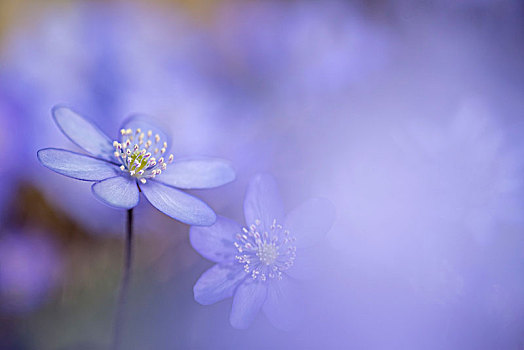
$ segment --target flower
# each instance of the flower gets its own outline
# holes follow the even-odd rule
[[[19,158],[24,151],[23,171],[15,168],[17,161],[2,171],[2,178],[6,180],[5,171],[13,172],[19,180],[23,173],[24,183],[35,186],[51,205],[87,229],[90,234],[120,233],[121,225],[118,211],[108,210],[87,191],[78,189],[86,184],[70,179],[61,178],[50,172],[33,171],[41,166],[34,155],[37,150],[47,147],[69,148],[65,138],[58,136],[59,130],[46,117],[50,106],[61,100],[79,110],[104,131],[117,130],[126,111],[147,111],[162,123],[177,125],[177,134],[170,147],[177,150],[177,156],[199,154],[226,154],[234,162],[234,156],[222,142],[217,150],[219,130],[230,136],[227,120],[220,116],[232,114],[228,107],[218,108],[223,89],[215,88],[207,68],[210,61],[214,61],[202,29],[195,23],[183,8],[166,8],[135,2],[119,2],[77,2],[66,7],[47,2],[29,23],[14,22],[1,44],[2,57],[0,67],[0,100],[4,100],[11,110],[8,114],[13,121],[25,123],[23,128],[1,126],[7,131],[0,142],[3,147],[14,148],[16,152],[5,151],[1,159],[14,154]],[[57,188],[64,192],[74,192],[76,196],[56,196]],[[17,186],[5,186],[7,190]]]
[[[104,203],[115,208],[129,209],[135,207],[139,201],[139,192],[143,193],[150,203],[159,210],[169,216],[182,222],[193,225],[211,225],[216,221],[216,215],[206,203],[178,189],[199,189],[212,188],[231,182],[235,177],[234,171],[228,162],[216,158],[200,157],[175,159],[172,154],[168,156],[169,137],[145,115],[133,115],[123,123],[118,140],[112,141],[93,124],[65,106],[55,106],[52,111],[53,117],[60,130],[73,142],[91,155],[87,155],[61,149],[47,148],[38,151],[38,158],[43,165],[60,174],[81,180],[95,182],[92,186],[92,193]]]
[[[241,329],[247,328],[261,309],[275,326],[282,329],[290,329],[295,327],[299,319],[300,305],[297,292],[300,280],[311,276],[311,265],[314,252],[313,246],[322,239],[329,229],[334,219],[334,208],[328,200],[318,198],[310,199],[285,216],[276,183],[272,176],[259,174],[254,177],[248,186],[244,202],[245,228],[234,221],[219,216],[215,224],[208,227],[190,227],[190,240],[193,247],[204,257],[217,263],[200,277],[194,287],[194,296],[196,301],[203,305],[210,305],[233,295],[233,301],[230,322],[233,327]]]

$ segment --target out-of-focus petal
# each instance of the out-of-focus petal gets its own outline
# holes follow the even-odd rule
[[[263,231],[268,231],[270,226],[275,218],[278,222],[282,222],[283,216],[283,206],[282,202],[275,179],[271,175],[263,174],[257,174],[250,182],[247,189],[244,204],[244,213],[247,226],[248,225],[254,224],[256,220],[260,220]]]
[[[232,265],[227,265],[217,264],[202,274],[202,275],[196,283],[193,289],[194,293],[194,297],[197,302],[203,305],[209,305],[230,297],[232,296],[236,288],[241,281],[246,278],[246,274],[241,265],[240,264]]]
[[[147,135],[148,131],[152,131],[152,140],[153,144],[152,149],[157,148],[162,148],[162,143],[166,141],[168,146],[165,151],[168,152],[171,144],[171,139],[168,133],[166,133],[167,128],[159,124],[156,120],[149,116],[142,114],[135,114],[125,119],[121,126],[121,129],[132,129],[134,132],[137,129],[141,129],[141,131]],[[155,145],[154,138],[153,137],[158,134],[160,138],[160,145]],[[122,140],[122,136],[123,135],[119,134],[119,139]]]
[[[271,280],[268,288],[266,301],[263,306],[263,311],[273,325],[278,328],[285,330],[293,330],[299,326],[304,314],[304,304],[302,300],[299,283],[288,278],[284,278],[281,280]]]
[[[286,274],[296,279],[303,280],[311,280],[318,277],[323,272],[322,267],[325,262],[325,255],[326,253],[322,247],[317,246],[313,247],[303,247],[297,248],[296,255],[294,262],[290,269],[285,271]]]
[[[230,163],[222,159],[206,157],[196,157],[194,158],[188,158],[177,160],[168,166],[166,170],[159,177],[157,181],[179,188],[188,189],[201,189],[217,187],[235,180],[235,172]]]
[[[94,156],[108,160],[112,160],[114,150],[111,141],[106,134],[101,131],[98,127],[66,106],[55,106],[52,110],[52,116],[60,130],[74,143]]]
[[[38,151],[37,156],[40,162],[46,167],[62,175],[85,181],[100,181],[117,175],[120,170],[117,166],[104,160],[66,150],[51,148],[47,148]]]
[[[139,191],[135,180],[131,178],[122,176],[116,176],[94,184],[93,183],[92,190],[96,197],[108,205],[117,208],[129,209],[135,207],[139,201]]]
[[[190,242],[194,249],[207,259],[217,262],[230,260],[234,260],[234,256],[237,252],[233,242],[235,235],[241,232],[241,226],[234,221],[218,215],[216,222],[210,226],[192,226],[190,230]]]
[[[216,216],[213,210],[207,204],[193,196],[166,185],[150,180],[145,184],[141,184],[140,187],[144,195],[152,205],[165,214],[173,218],[189,225],[208,226],[213,224],[216,220]]]
[[[230,322],[233,327],[239,329],[244,329],[248,328],[255,318],[265,301],[267,293],[267,285],[263,282],[254,280],[249,278],[243,283],[239,285],[235,293],[233,300],[232,308],[230,316]]]
[[[296,239],[296,243],[297,247],[309,247],[317,243],[322,239],[332,226],[335,216],[335,209],[333,205],[329,200],[322,198],[312,198],[291,211],[286,217],[284,225]]]

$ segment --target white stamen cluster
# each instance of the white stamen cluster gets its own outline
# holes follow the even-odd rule
[[[121,161],[121,170],[138,179],[141,183],[145,184],[148,178],[153,178],[161,173],[167,168],[167,164],[172,162],[175,157],[171,154],[167,159],[163,158],[167,148],[167,142],[161,142],[161,137],[157,134],[153,135],[152,130],[144,132],[139,128],[135,130],[129,129],[121,129],[122,142],[114,141],[113,145],[115,149],[114,156]]]
[[[261,220],[255,220],[255,224],[250,225],[248,228],[243,228],[241,233],[237,234],[234,244],[239,254],[236,257],[237,262],[243,264],[245,272],[250,275],[253,279],[259,279],[264,282],[270,279],[282,279],[283,272],[289,269],[294,263],[296,255],[295,237],[291,236],[290,232],[277,223],[275,218],[268,230],[261,233]]]

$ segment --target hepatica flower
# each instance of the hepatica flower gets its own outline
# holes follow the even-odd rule
[[[111,139],[102,132],[96,126],[67,107],[59,106],[52,109],[53,118],[60,129],[71,141],[89,153],[88,155],[61,149],[47,148],[38,151],[38,158],[43,165],[59,174],[85,181],[93,181],[92,192],[101,201],[115,208],[130,209],[138,204],[140,191],[153,206],[170,217],[191,225],[210,225],[215,222],[216,216],[212,209],[202,201],[179,189],[200,189],[216,187],[232,181],[236,175],[228,162],[219,159],[202,157],[178,159],[169,153],[169,139],[162,129],[146,116],[136,115],[129,118],[123,123],[117,138]]]
[[[248,187],[244,202],[245,227],[229,219],[219,216],[215,224],[208,227],[193,226],[190,231],[191,244],[202,256],[217,263],[200,277],[194,287],[194,296],[196,301],[206,306],[233,296],[230,322],[233,327],[242,329],[248,327],[261,309],[275,326],[282,329],[291,329],[297,325],[299,312],[302,307],[296,298],[301,279],[310,276],[314,246],[327,233],[334,219],[334,208],[328,200],[316,198],[308,200],[285,216],[275,180],[270,175],[258,175],[253,178]]]

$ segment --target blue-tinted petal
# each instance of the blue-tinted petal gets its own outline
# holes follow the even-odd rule
[[[297,247],[309,247],[319,242],[325,235],[331,227],[335,218],[335,209],[333,205],[329,200],[322,198],[312,198],[291,211],[286,217],[284,225],[290,231],[292,235],[296,237],[296,243]]]
[[[202,274],[202,275],[196,283],[193,289],[194,293],[194,297],[197,302],[203,305],[209,305],[230,297],[232,296],[236,288],[241,281],[246,278],[246,274],[241,265],[228,265],[216,264],[211,268]]]
[[[255,223],[255,220],[261,220],[261,225],[263,230],[269,230],[269,227],[275,219],[281,223],[283,218],[283,205],[276,182],[273,176],[265,174],[257,174],[250,182],[247,189],[244,204],[244,213],[247,226]]]
[[[91,181],[99,181],[107,178],[116,176],[121,170],[115,165],[104,160],[81,154],[65,150],[52,148],[47,148],[38,151],[37,156],[40,162],[46,167],[60,174],[80,180]]]
[[[176,189],[154,181],[150,180],[145,184],[141,184],[140,187],[143,193],[150,203],[159,210],[169,216],[184,223],[191,225],[206,226],[212,225],[216,220],[216,216],[214,212],[209,206],[199,199],[195,197]]]
[[[240,284],[236,290],[233,300],[232,308],[230,316],[230,323],[234,328],[243,329],[248,328],[255,318],[265,301],[267,293],[267,287],[265,283],[248,278],[244,283]]]
[[[94,156],[104,159],[109,160],[113,159],[113,154],[114,150],[112,145],[112,141],[95,125],[67,107],[63,106],[55,106],[52,110],[52,114],[53,118],[60,129],[71,141]]]
[[[274,326],[283,330],[292,330],[298,327],[304,318],[304,305],[303,298],[300,292],[300,285],[296,282],[288,278],[284,278],[281,280],[271,280],[268,288],[266,301],[263,306],[263,312],[269,320]]]
[[[129,177],[119,176],[110,178],[92,185],[92,190],[96,197],[106,204],[113,207],[118,208],[129,209],[135,207],[139,201],[139,191],[136,182],[136,180]]]
[[[235,235],[241,232],[241,226],[234,221],[224,217],[218,216],[216,222],[211,226],[192,226],[190,230],[190,242],[194,249],[204,257],[215,262],[234,260],[234,256],[237,252],[234,243]]]
[[[177,160],[170,164],[157,181],[179,188],[188,189],[201,189],[217,187],[235,180],[235,172],[230,163],[222,159],[205,157],[196,157]]]
[[[147,135],[147,131],[152,131],[153,143],[152,149],[157,148],[161,149],[162,145],[155,146],[154,135],[158,134],[160,137],[160,144],[163,144],[163,142],[167,142],[168,146],[166,150],[168,152],[171,144],[171,138],[167,132],[167,128],[159,124],[156,120],[149,116],[141,114],[135,114],[125,119],[121,126],[121,129],[131,129],[134,131],[140,127],[141,131]],[[119,139],[122,140],[122,135],[119,133]]]
[[[325,256],[326,252],[321,247],[317,246],[315,247],[301,247],[297,248],[296,255],[294,262],[290,269],[286,270],[286,274],[298,280],[311,280],[320,276],[322,272],[322,266],[325,266]]]

